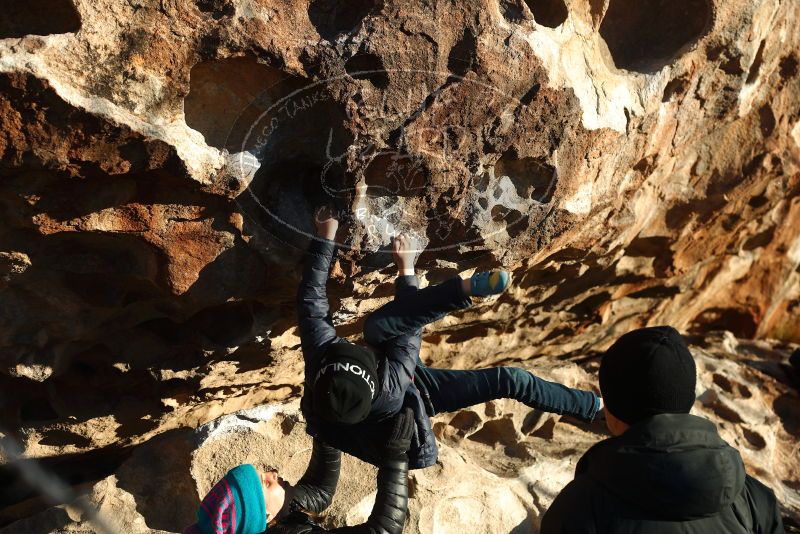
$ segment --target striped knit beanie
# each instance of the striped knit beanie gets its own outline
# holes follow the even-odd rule
[[[197,513],[197,523],[187,528],[183,534],[260,534],[266,531],[266,510],[262,482],[255,468],[249,464],[244,464],[231,469],[224,478],[215,485],[202,501]]]

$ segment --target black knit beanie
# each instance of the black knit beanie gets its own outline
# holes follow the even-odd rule
[[[667,413],[688,413],[695,401],[696,369],[693,357],[680,334],[672,327],[660,326],[634,330],[620,337],[606,352],[602,359],[599,374],[601,392],[605,406],[612,415],[629,425],[655,415]]]
[[[355,424],[363,420],[369,415],[373,399],[377,393],[377,361],[375,355],[367,348],[346,342],[338,342],[330,345],[323,356],[321,365],[313,387],[313,412],[329,423]]]

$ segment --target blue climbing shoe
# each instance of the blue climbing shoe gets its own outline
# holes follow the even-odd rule
[[[471,296],[487,296],[502,293],[508,287],[510,280],[509,272],[502,270],[494,270],[494,271],[474,273],[470,279]]]

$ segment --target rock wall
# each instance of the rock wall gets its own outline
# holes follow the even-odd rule
[[[454,534],[466,531],[481,533],[536,532],[542,515],[560,489],[571,480],[579,456],[594,443],[608,436],[605,428],[534,410],[504,399],[434,418],[434,428],[440,443],[439,463],[431,468],[411,472],[409,487],[409,515],[406,532]],[[282,477],[294,484],[306,469],[312,448],[296,401],[256,407],[222,417],[196,429],[170,430],[143,444],[112,474],[88,488],[89,500],[111,527],[125,533],[178,532],[192,522],[199,499],[233,466],[243,463],[279,468]],[[773,487],[785,508],[787,532],[800,531],[800,470],[796,458],[800,405],[790,383],[800,384],[800,376],[788,375],[784,365],[786,347],[772,343],[739,340],[728,332],[693,339],[699,375],[695,413],[716,420],[725,439],[741,451],[749,472]],[[332,504],[319,522],[329,527],[365,522],[375,500],[377,470],[345,454],[338,488]],[[80,534],[96,530],[74,506],[55,507],[14,523],[0,532],[49,532]],[[562,362],[535,366],[537,373],[573,386],[584,386],[595,379],[576,363]]]
[[[455,2],[228,0],[32,0],[4,3],[0,31],[0,393],[2,426],[16,434],[26,450],[78,486],[106,478],[141,444],[163,433],[200,425],[242,409],[299,397],[302,368],[292,300],[314,204],[332,202],[347,221],[330,291],[342,334],[358,335],[364,316],[391,295],[392,269],[386,247],[396,231],[413,232],[425,246],[418,266],[429,284],[480,267],[503,265],[514,273],[514,289],[427,329],[422,356],[428,364],[466,368],[519,361],[541,366],[570,361],[589,369],[615,336],[637,326],[668,323],[692,335],[725,328],[741,337],[800,342],[800,34],[800,14],[792,1],[650,0],[496,0]],[[10,482],[0,494],[14,508],[31,495]],[[796,441],[800,432],[791,422],[785,429]]]

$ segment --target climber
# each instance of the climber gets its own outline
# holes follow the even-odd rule
[[[259,534],[266,531],[287,534],[306,534],[324,532],[308,515],[321,513],[330,505],[338,483],[341,452],[314,438],[311,459],[305,473],[294,487],[280,479],[276,470],[259,470],[249,464],[237,466],[213,487],[203,500],[197,512],[197,523],[187,528],[183,534]],[[367,522],[359,525],[337,528],[329,532],[359,534],[400,534],[404,526],[407,509],[408,490],[407,485],[408,460],[407,453],[414,428],[413,416],[410,410],[405,410],[382,425],[381,461],[378,471],[376,500]]]
[[[585,533],[609,533],[696,534],[743,533],[775,534],[785,532],[773,491],[746,474],[740,454],[720,438],[712,421],[688,414],[695,400],[696,369],[693,357],[679,333],[671,327],[650,327],[632,331],[619,338],[603,355],[599,372],[600,386],[605,405],[606,424],[613,437],[595,444],[577,463],[575,478],[560,493],[542,519],[540,534]]]
[[[451,312],[471,306],[471,296],[485,296],[501,293],[509,283],[508,272],[498,271],[477,273],[466,280],[456,277],[441,284],[419,289],[414,270],[414,253],[410,238],[401,234],[393,242],[394,259],[398,269],[395,299],[368,316],[363,334],[370,347],[351,343],[337,336],[333,326],[325,287],[334,253],[338,223],[327,208],[321,208],[315,220],[319,239],[312,240],[298,295],[300,336],[305,363],[305,388],[301,404],[309,433],[342,451],[379,466],[380,454],[372,437],[375,424],[397,413],[403,407],[410,407],[414,413],[416,428],[409,453],[409,468],[416,469],[431,466],[436,462],[438,453],[429,417],[441,412],[450,412],[494,399],[513,398],[535,408],[591,421],[602,407],[600,399],[592,392],[571,389],[559,384],[545,381],[520,368],[500,367],[476,370],[447,370],[426,368],[419,359],[422,328]]]

